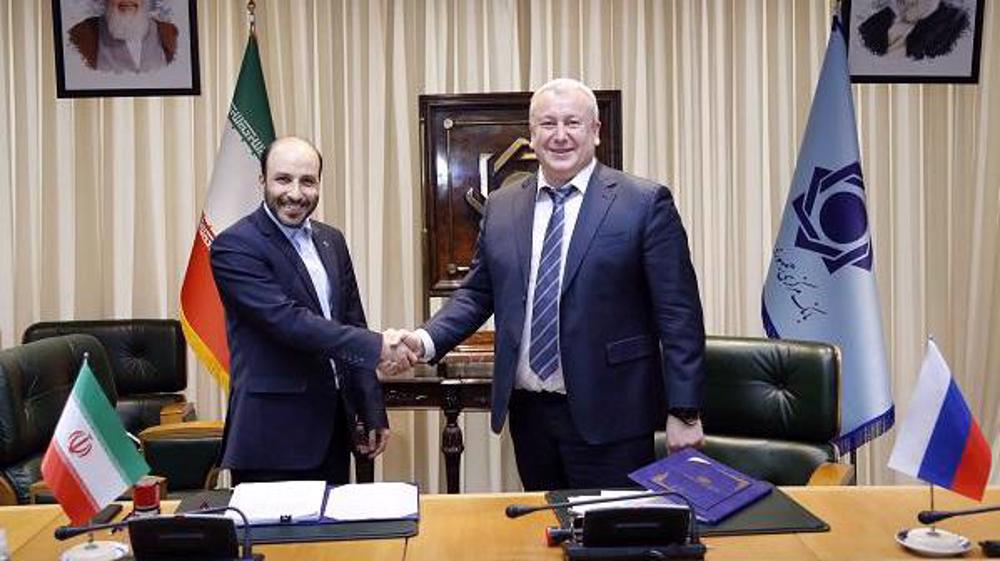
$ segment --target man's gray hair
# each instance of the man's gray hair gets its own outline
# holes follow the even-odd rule
[[[535,90],[531,98],[529,112],[529,124],[535,124],[535,114],[539,98],[546,92],[551,91],[557,94],[573,90],[581,91],[585,96],[588,102],[588,111],[595,122],[599,120],[599,112],[596,97],[592,89],[585,84],[577,80],[570,78],[556,78],[544,84]]]

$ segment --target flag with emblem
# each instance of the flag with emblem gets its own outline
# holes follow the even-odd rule
[[[211,270],[209,258],[210,245],[218,234],[261,204],[263,191],[259,186],[260,164],[259,159],[267,145],[274,140],[275,134],[255,35],[251,32],[225,124],[202,214],[199,221],[180,294],[180,318],[186,339],[198,358],[223,387],[228,387],[229,353],[226,336],[224,311]]]
[[[763,290],[762,309],[764,329],[770,338],[810,340],[835,344],[841,350],[840,409],[840,430],[833,442],[841,452],[854,449],[888,430],[895,422],[881,323],[881,314],[874,273],[874,257],[866,205],[866,188],[861,168],[844,33],[839,19],[835,17],[771,262]]]
[[[94,375],[85,358],[71,393],[58,422],[51,442],[44,456],[41,469],[44,480],[73,524],[83,524],[148,472],[149,468],[127,435],[122,423]]]

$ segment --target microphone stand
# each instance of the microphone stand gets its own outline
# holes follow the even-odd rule
[[[538,506],[511,504],[506,507],[505,513],[508,518],[515,518],[534,512],[594,504],[629,501],[660,497],[671,497],[680,499],[687,507],[689,516],[688,529],[688,543],[666,545],[594,547],[581,543],[571,546],[565,546],[567,559],[604,559],[608,553],[604,551],[609,549],[618,550],[614,558],[629,559],[651,559],[684,558],[703,559],[706,549],[700,541],[696,513],[693,503],[683,494],[672,491],[657,491],[647,493],[616,497],[610,497],[561,502]],[[560,536],[563,540],[575,538],[574,530],[570,529]]]
[[[250,528],[251,526],[246,515],[241,509],[230,506],[214,507],[206,508],[178,515],[180,517],[195,515],[211,514],[215,513],[234,512],[239,515],[243,522],[244,533],[243,533],[241,561],[254,561],[254,555],[252,552],[252,541],[250,537],[251,533]],[[258,555],[259,559],[263,560],[263,555]]]
[[[970,509],[965,510],[947,511],[925,510],[918,513],[917,517],[920,522],[924,524],[932,524],[945,519],[957,516],[961,516],[1000,511],[1000,505],[989,506]]]
[[[242,544],[242,554],[239,558],[240,561],[257,561],[265,559],[263,555],[253,553],[250,526],[248,519],[243,511],[235,507],[226,506],[201,509],[185,513],[138,518],[129,518],[119,521],[93,525],[73,526],[61,526],[56,528],[54,532],[55,539],[60,541],[72,538],[84,533],[91,533],[91,540],[87,545],[94,543],[108,543],[123,546],[117,542],[93,542],[93,532],[107,529],[111,530],[123,528],[134,522],[147,521],[153,519],[167,520],[172,519],[180,519],[220,513],[231,511],[237,513],[243,521],[244,529]],[[90,547],[88,553],[95,548]]]

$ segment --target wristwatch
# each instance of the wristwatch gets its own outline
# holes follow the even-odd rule
[[[687,425],[692,426],[698,422],[700,418],[700,411],[696,408],[670,408],[668,411],[670,415],[677,418]]]

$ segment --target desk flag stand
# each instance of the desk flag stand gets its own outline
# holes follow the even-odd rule
[[[956,556],[963,555],[971,549],[971,541],[963,536],[938,528],[934,524],[935,520],[928,520],[930,526],[923,526],[899,531],[896,536],[896,541],[904,547],[919,554],[938,557],[943,556]],[[929,483],[930,495],[930,512],[935,512],[934,493],[934,485]],[[919,516],[920,521],[925,523],[924,516]]]
[[[60,561],[109,561],[125,558],[129,553],[129,548],[127,544],[119,542],[104,540],[94,541],[94,530],[87,533],[88,537],[88,541],[84,543],[78,544],[68,549],[61,554]]]
[[[918,514],[919,522],[930,525],[897,532],[896,541],[906,548],[920,554],[938,556],[956,556],[971,550],[971,542],[964,537],[935,527],[934,523],[948,517],[995,510],[990,507],[966,511],[934,512],[934,486],[941,486],[976,501],[982,501],[991,469],[992,455],[988,444],[933,337],[929,337],[926,352],[905,418],[897,430],[896,439],[888,464],[890,468],[930,484],[930,510]]]

